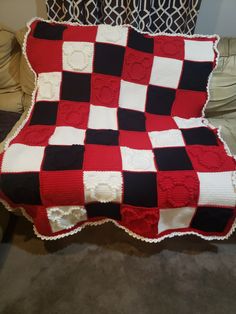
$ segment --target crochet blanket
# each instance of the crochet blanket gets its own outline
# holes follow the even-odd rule
[[[208,80],[217,62],[217,36],[192,36],[160,34],[153,35],[142,34],[128,26],[84,26],[35,19],[29,23],[24,46],[25,56],[37,79],[31,107],[27,118],[13,137],[7,141],[4,152],[0,156],[0,200],[10,209],[21,208],[23,214],[33,222],[35,233],[43,239],[55,239],[78,232],[87,225],[95,225],[111,221],[136,238],[150,242],[157,242],[172,235],[196,234],[206,239],[220,239],[228,237],[234,229],[236,196],[234,182],[236,162],[218,135],[218,130],[209,124],[202,114],[208,98]]]

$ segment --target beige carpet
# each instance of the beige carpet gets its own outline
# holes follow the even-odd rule
[[[0,314],[71,314],[75,313],[82,314],[174,314],[197,313],[232,314],[236,312],[236,235],[227,241],[219,242],[207,242],[196,237],[184,237],[165,240],[159,244],[146,244],[133,239],[111,224],[97,227],[90,227],[75,236],[51,242],[44,242],[36,238],[32,233],[31,224],[20,218],[17,223],[11,243],[0,243]]]

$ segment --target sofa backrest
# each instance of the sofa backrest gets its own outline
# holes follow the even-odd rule
[[[207,105],[206,110],[206,115],[209,117],[220,117],[224,116],[226,118],[236,118],[236,38],[222,38],[219,43],[218,47],[220,54],[218,65],[213,74],[210,85],[210,100]]]

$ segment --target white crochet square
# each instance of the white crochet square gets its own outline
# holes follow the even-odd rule
[[[2,170],[2,172],[13,172],[36,171],[40,171],[41,165],[43,159],[44,153],[44,147],[37,146],[31,146],[20,144],[11,144],[7,149],[3,157]]]
[[[169,129],[171,130],[158,131],[148,132],[152,145],[154,148],[163,147],[174,147],[185,146],[185,142],[184,142],[182,134],[180,130],[176,129]]]
[[[49,144],[54,145],[74,145],[72,144],[84,145],[85,133],[86,131],[82,129],[78,129],[73,127],[56,127],[56,128],[53,134],[50,138],[49,140]]]
[[[186,129],[190,128],[201,127],[205,126],[205,125],[202,118],[188,118],[190,119],[181,118],[176,116],[174,117],[173,117],[177,125],[180,129]]]
[[[192,207],[183,207],[181,208],[172,208],[160,209],[160,216],[158,224],[158,233],[160,233],[167,230],[184,228],[188,228],[191,222],[193,216],[195,212],[196,208]]]
[[[94,45],[93,43],[89,42],[64,42],[63,45],[63,70],[75,72],[86,73],[92,73],[93,67]]]
[[[40,73],[38,76],[38,81],[37,85],[38,89],[37,94],[37,101],[41,100],[50,101],[58,101],[60,98],[60,89],[62,78],[62,73],[60,72],[51,72],[47,73]]]
[[[178,87],[182,70],[183,61],[175,59],[155,56],[153,62],[152,71],[151,73],[150,84],[163,87],[175,88],[176,89]]]
[[[86,209],[82,206],[59,206],[55,207],[50,207],[46,208],[48,218],[52,231],[52,232],[56,232],[71,228],[73,227],[80,222],[85,221],[88,219]]]
[[[154,161],[154,156],[152,150],[145,150],[133,149],[126,147],[121,147],[122,165],[123,170],[142,172],[145,171],[156,171],[156,169]]]
[[[214,43],[211,41],[200,41],[184,39],[185,47],[185,60],[196,61],[207,61],[211,62],[214,61],[215,56],[214,51],[214,46],[213,48]]]
[[[97,33],[96,42],[109,43],[115,44],[117,45],[126,46],[127,42],[128,32],[128,28],[124,26],[117,26],[103,25],[99,25],[98,28]]]
[[[232,177],[233,177],[233,171],[228,171],[224,172],[217,172],[213,173],[201,172],[197,172],[200,183],[200,192],[198,204],[201,205],[208,205],[229,206],[234,207],[236,204],[236,193],[234,189]]]
[[[116,130],[118,129],[117,114],[117,109],[115,108],[106,108],[108,107],[90,105],[90,109],[88,123],[88,128],[95,129],[111,129]]]
[[[83,175],[85,194],[85,202],[87,203],[96,201],[103,203],[112,202],[116,202],[121,203],[122,199],[122,187],[123,183],[122,176],[121,172],[115,171],[84,171],[84,177]]]
[[[147,87],[146,85],[138,84],[121,80],[120,94],[119,99],[119,107],[135,110],[144,112],[145,110],[146,99]]]

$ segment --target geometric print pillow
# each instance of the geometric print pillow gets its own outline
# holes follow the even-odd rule
[[[6,144],[5,150],[0,156],[0,199],[9,208],[21,208],[23,213],[34,223],[36,234],[44,239],[55,239],[78,232],[87,225],[94,225],[111,221],[134,237],[150,242],[157,242],[169,236],[187,234],[196,234],[207,239],[228,237],[234,228],[236,195],[233,179],[235,175],[236,165],[235,159],[226,150],[224,144],[218,135],[218,130],[209,124],[203,116],[204,107],[208,98],[208,80],[217,62],[218,55],[216,47],[218,36],[143,34],[128,26],[110,26],[106,25],[84,26],[35,19],[29,23],[24,48],[26,57],[37,78],[32,105],[27,117],[14,136]]]

